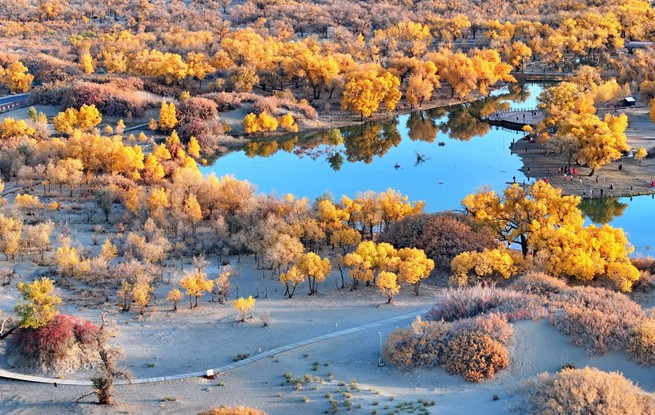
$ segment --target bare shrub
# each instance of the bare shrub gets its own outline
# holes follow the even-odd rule
[[[655,362],[655,320],[651,319],[647,319],[632,329],[629,336],[628,344],[626,351],[627,357],[643,366],[652,366]]]
[[[95,343],[95,338],[98,332],[98,327],[93,323],[70,316],[61,314],[50,321],[47,325],[38,329],[18,328],[12,335],[10,345],[17,364],[39,369],[48,372],[58,372],[73,371],[81,368],[88,367],[97,362]]]
[[[421,367],[433,367],[438,365],[443,356],[446,346],[444,337],[447,332],[447,324],[440,322],[421,321],[420,317],[414,321],[409,329],[400,329],[395,331],[390,334],[385,343],[382,353],[385,360],[402,370],[409,370]]]
[[[426,315],[427,320],[440,320],[451,321],[468,318],[487,313],[496,313],[504,315],[510,321],[514,321],[528,318],[533,319],[544,317],[548,314],[537,296],[516,291],[491,287],[479,286],[454,288],[444,290],[438,295],[436,304]]]
[[[459,375],[469,382],[478,382],[484,379],[493,378],[498,371],[509,366],[509,354],[506,348],[499,342],[493,339],[489,336],[478,332],[462,332],[454,337],[448,344],[448,349],[445,355],[443,365],[444,369],[450,373]]]
[[[79,108],[83,105],[94,105],[100,109],[109,97],[109,93],[103,85],[86,82],[81,82],[76,84],[66,92],[61,102],[61,106],[65,108]]]
[[[199,415],[269,415],[262,411],[257,409],[239,406],[237,407],[228,407],[223,406],[219,407],[214,407],[209,410],[200,412]]]
[[[585,348],[590,354],[604,354],[610,351],[623,350],[627,345],[628,336],[632,328],[641,322],[645,317],[644,313],[640,306],[623,294],[602,288],[588,287],[575,287],[562,292],[553,297],[554,305],[562,308],[563,312],[558,313],[551,318],[553,325],[559,330],[572,337],[572,343]]]
[[[628,380],[618,372],[604,372],[594,368],[586,367],[582,369],[565,369],[555,374],[542,374],[526,385],[526,405],[522,408],[532,414],[546,415],[577,414],[628,415],[635,414],[650,415],[655,414],[655,399]]]

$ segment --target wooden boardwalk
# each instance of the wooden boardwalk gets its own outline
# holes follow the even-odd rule
[[[492,114],[486,118],[486,121],[492,125],[499,126],[513,130],[522,131],[525,125],[529,125],[533,127],[544,119],[544,115],[543,111],[536,109],[532,110],[521,110],[498,112]]]

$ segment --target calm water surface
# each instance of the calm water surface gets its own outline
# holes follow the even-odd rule
[[[203,169],[204,173],[214,172],[217,176],[232,174],[239,179],[246,179],[257,186],[258,191],[280,195],[289,193],[313,199],[327,192],[337,199],[344,195],[353,197],[356,193],[371,190],[378,192],[391,188],[409,196],[410,200],[424,200],[428,212],[461,209],[461,200],[470,193],[485,187],[500,191],[515,180],[520,183],[532,181],[521,172],[522,163],[518,156],[510,153],[509,144],[521,137],[520,133],[490,127],[479,118],[500,110],[515,109],[531,109],[536,107],[536,98],[544,87],[538,84],[528,84],[524,86],[499,90],[490,98],[479,102],[399,116],[391,121],[341,129],[340,134],[333,132],[318,133],[308,137],[288,137],[276,142],[252,142],[242,151],[235,151],[220,157],[210,166]],[[652,213],[655,203],[651,197],[639,197],[632,199],[606,200],[605,203],[588,202],[582,207],[592,223],[607,223],[623,227],[639,254],[648,254],[655,234],[655,222]]]

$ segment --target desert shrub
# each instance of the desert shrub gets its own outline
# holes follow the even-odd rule
[[[629,358],[643,366],[652,366],[655,362],[655,320],[651,319],[647,319],[632,329],[629,336],[628,345],[626,349],[626,353]]]
[[[122,116],[143,117],[148,109],[156,107],[154,103],[136,99],[134,97],[124,96],[111,96],[105,101],[101,107],[104,114],[114,116]]]
[[[177,111],[176,115],[179,123],[183,125],[191,123],[200,120],[202,121],[215,119],[217,116],[217,104],[212,100],[204,98],[194,97],[195,98],[190,98],[183,101],[177,106]]]
[[[562,308],[562,312],[558,313],[551,318],[553,325],[559,330],[572,337],[573,344],[583,347],[592,354],[602,354],[612,351],[621,350],[626,347],[628,336],[632,328],[641,322],[645,317],[644,313],[640,306],[623,294],[602,288],[588,287],[574,287],[555,295],[552,299],[554,305]]]
[[[81,82],[76,84],[65,93],[61,102],[61,106],[65,108],[79,108],[83,105],[94,105],[100,109],[110,96],[103,85],[85,82]]]
[[[53,82],[64,81],[74,76],[79,76],[82,72],[78,66],[69,61],[62,60],[42,53],[34,55],[27,54],[21,57],[22,61],[29,70],[29,71],[35,78],[35,82],[41,84],[45,84]]]
[[[418,317],[412,324],[409,329],[399,329],[391,333],[387,339],[382,351],[384,359],[398,368],[402,370],[409,370],[421,367],[433,367],[438,365],[443,357],[445,348],[445,335],[447,332],[447,324],[440,322],[423,321]]]
[[[159,95],[166,97],[179,97],[181,93],[188,89],[187,87],[179,85],[167,85],[163,83],[158,80],[149,78],[144,81],[143,89],[154,94]]]
[[[239,406],[237,407],[228,407],[222,406],[220,407],[213,407],[212,409],[205,411],[201,411],[198,415],[269,415],[262,411],[257,409]]]
[[[636,414],[649,415],[655,414],[655,401],[653,397],[642,390],[617,372],[604,372],[594,368],[586,367],[582,369],[565,369],[555,374],[541,374],[534,380],[529,382],[526,387],[526,405],[521,407],[529,413],[543,415],[581,414],[626,415]]]
[[[516,291],[491,287],[477,286],[443,290],[437,297],[437,303],[426,315],[427,320],[440,320],[451,321],[473,317],[481,314],[496,313],[504,315],[510,321],[532,318],[531,319],[544,317],[548,314],[537,296]]]
[[[448,325],[448,333],[452,338],[458,333],[465,332],[477,332],[488,336],[504,345],[508,344],[514,333],[514,329],[505,316],[494,313],[490,313],[470,318],[454,321]]]
[[[30,97],[32,103],[37,104],[59,106],[70,87],[62,82],[53,82],[33,88]]]
[[[203,121],[199,119],[188,124],[181,125],[179,128],[179,134],[182,140],[186,143],[193,135],[197,139],[203,153],[208,154],[212,154],[219,148],[218,139],[222,136],[224,136],[224,126],[217,120],[209,120]]]
[[[44,326],[38,329],[19,328],[12,335],[10,344],[14,355],[18,358],[18,363],[43,370],[57,372],[76,369],[87,366],[97,360],[93,352],[98,329],[95,324],[71,316],[60,314]]]
[[[651,273],[651,274],[655,274],[655,258],[649,257],[637,257],[635,258],[631,258],[632,265],[636,267],[640,271],[647,271]]]
[[[380,240],[390,243],[398,248],[407,247],[413,247],[423,249],[428,257],[434,260],[436,267],[449,272],[452,259],[459,254],[466,251],[474,251],[479,252],[486,248],[494,248],[499,244],[494,235],[488,228],[478,226],[469,218],[463,215],[454,213],[441,213],[410,216],[395,223],[385,232],[380,236]],[[457,235],[456,239],[452,235]]]
[[[561,293],[569,288],[566,283],[559,279],[540,272],[530,272],[513,281],[511,285],[512,289],[523,292],[542,296],[546,298],[550,298],[554,295]]]
[[[222,112],[231,111],[239,108],[242,106],[242,102],[238,94],[225,92],[219,92],[217,93],[213,93],[202,95],[203,98],[206,98],[211,100],[217,104],[217,111]]]
[[[272,96],[270,97],[261,97],[253,103],[252,107],[252,111],[257,114],[260,114],[264,112],[274,115],[278,112],[278,99]]]
[[[450,373],[459,375],[469,382],[478,382],[484,379],[493,378],[498,371],[509,366],[509,354],[506,348],[499,342],[493,339],[489,336],[478,332],[463,332],[456,335],[448,344],[448,349],[445,355],[443,363],[444,369]]]

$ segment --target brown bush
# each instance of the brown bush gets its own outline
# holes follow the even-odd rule
[[[190,98],[183,101],[177,106],[177,117],[179,124],[183,125],[198,121],[204,121],[216,119],[217,115],[217,104],[213,101],[205,98],[193,97],[195,98]]]
[[[627,357],[643,366],[652,366],[655,362],[655,320],[651,319],[647,319],[632,329],[629,336],[628,344],[626,351]]]
[[[506,348],[499,342],[486,335],[476,332],[464,332],[455,336],[448,344],[448,349],[445,354],[443,365],[444,369],[450,373],[459,375],[469,382],[478,382],[484,379],[493,378],[498,371],[509,366],[509,354]]]
[[[237,407],[228,407],[222,406],[220,407],[213,407],[212,409],[205,411],[201,411],[198,415],[269,415],[262,411],[257,409],[239,406]]]
[[[70,86],[62,82],[55,82],[39,86],[32,89],[30,97],[33,104],[49,105],[56,106],[60,105],[65,95],[70,90]]]
[[[186,142],[193,136],[195,136],[201,148],[202,153],[207,154],[212,154],[217,151],[220,146],[219,143],[219,139],[224,136],[224,126],[217,120],[209,120],[205,121],[197,120],[190,123],[180,126],[179,131],[180,136],[183,141]]]
[[[655,399],[628,380],[618,372],[604,372],[594,368],[586,367],[582,369],[565,369],[555,374],[542,374],[536,379],[528,383],[526,390],[526,404],[524,408],[528,413],[543,415],[578,414],[627,415],[637,414],[646,415],[655,415]]]
[[[585,348],[590,354],[604,354],[610,351],[623,350],[627,345],[628,336],[632,328],[639,324],[646,317],[640,306],[623,294],[602,288],[588,287],[575,287],[564,291],[552,297],[552,302],[554,306],[562,308],[563,312],[558,313],[551,318],[553,325],[559,330],[572,337],[572,343]]]
[[[452,259],[459,254],[466,251],[481,251],[486,248],[495,248],[499,243],[489,228],[476,226],[470,218],[463,215],[454,213],[437,213],[439,214],[409,216],[393,224],[387,231],[380,235],[380,240],[390,243],[398,248],[411,247],[423,249],[428,257],[435,260],[435,267],[449,272]]]
[[[433,367],[438,365],[443,357],[445,348],[445,335],[447,332],[447,325],[442,322],[425,322],[418,317],[412,324],[410,329],[399,329],[391,333],[386,340],[382,353],[385,360],[401,370],[409,370],[422,367]]]
[[[90,365],[98,359],[94,354],[98,328],[95,324],[70,316],[60,314],[46,325],[38,329],[31,329],[19,328],[12,334],[11,343],[12,354],[18,358],[18,364],[40,369],[44,371],[51,371],[58,372],[76,369]]]

